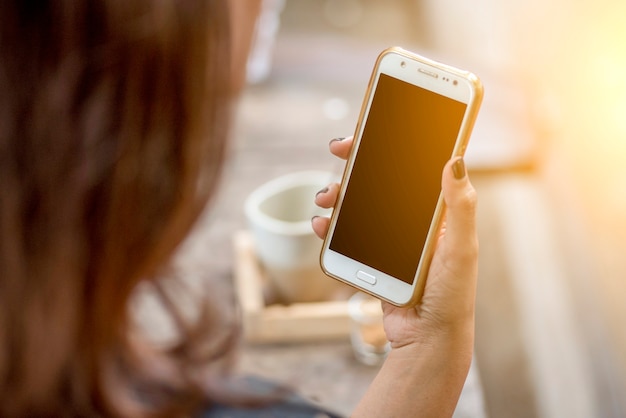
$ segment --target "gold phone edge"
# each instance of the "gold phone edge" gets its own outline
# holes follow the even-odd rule
[[[358,137],[363,121],[363,117],[370,99],[371,93],[378,71],[380,63],[384,56],[390,53],[395,53],[423,62],[440,70],[452,73],[469,81],[472,93],[468,105],[468,109],[459,134],[459,139],[455,145],[451,158],[464,155],[468,143],[478,114],[484,93],[484,89],[480,80],[474,73],[456,68],[422,56],[398,46],[394,46],[383,50],[377,57],[370,76],[353,136],[360,141]],[[445,203],[441,194],[439,198],[416,275],[416,282],[410,299],[404,303],[398,303],[366,289],[352,282],[332,274],[325,268],[323,260],[324,250],[327,246],[330,233],[338,215],[337,211],[333,209],[327,233],[324,238],[320,255],[320,266],[323,273],[332,278],[348,285],[359,291],[369,294],[379,299],[398,307],[409,307],[417,305],[423,296],[428,272],[435,250],[434,240],[440,231],[445,211]],[[345,191],[347,177],[352,167],[358,146],[354,143],[343,172],[338,200],[335,204],[335,208],[339,206]]]

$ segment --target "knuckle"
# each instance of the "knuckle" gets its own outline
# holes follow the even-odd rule
[[[470,216],[475,217],[476,209],[478,201],[478,196],[476,190],[473,188],[469,188],[462,194],[457,202],[457,207]]]

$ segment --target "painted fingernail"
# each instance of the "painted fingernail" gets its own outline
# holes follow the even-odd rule
[[[343,141],[343,140],[347,138],[345,137],[337,137],[339,138],[335,138],[330,141],[330,143]]]
[[[324,188],[318,191],[315,196],[317,197],[318,195],[326,193],[330,190],[329,189],[328,187],[324,187]]]
[[[465,164],[463,158],[460,158],[454,162],[452,166],[453,173],[455,178],[459,180],[464,178],[466,174],[466,169]]]

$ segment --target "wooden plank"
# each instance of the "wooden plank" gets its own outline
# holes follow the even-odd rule
[[[235,274],[235,284],[241,306],[246,314],[259,312],[263,309],[264,305],[262,289],[262,282],[259,277],[258,267],[255,260],[253,243],[249,235],[246,231],[239,231],[234,234],[235,256],[234,270]]]
[[[568,416],[581,418],[596,416],[590,365],[583,349],[583,338],[576,323],[576,311],[572,303],[572,292],[564,273],[563,260],[558,248],[552,213],[538,178],[521,176],[504,178],[497,193],[498,210],[503,232],[502,242],[510,264],[510,278],[520,311],[521,331],[530,354],[530,365],[540,416],[547,418]]]
[[[350,331],[350,319],[348,313],[347,301],[334,301],[283,305],[277,304],[265,305],[263,298],[263,287],[264,279],[254,252],[253,241],[248,231],[239,231],[234,235],[235,257],[235,284],[242,310],[244,337],[246,341],[256,343],[297,342],[315,341],[335,339],[347,339]]]

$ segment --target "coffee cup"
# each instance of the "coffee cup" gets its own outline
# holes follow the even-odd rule
[[[257,257],[269,281],[280,301],[287,303],[323,301],[331,298],[333,293],[339,287],[338,282],[324,275],[319,266],[319,258],[322,242],[312,231],[310,219],[314,216],[329,216],[330,210],[320,208],[314,204],[315,194],[338,177],[328,171],[301,171],[281,176],[261,185],[251,193],[245,201],[244,210],[253,238]]]

